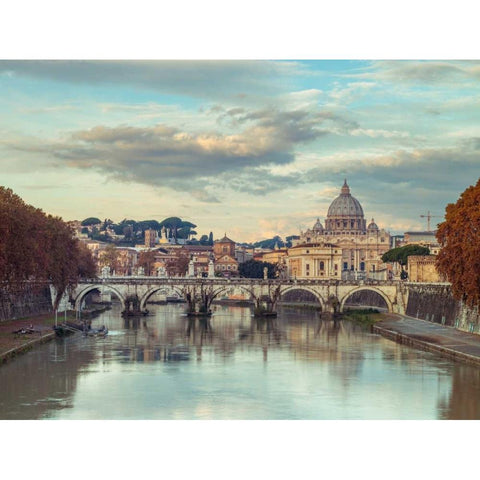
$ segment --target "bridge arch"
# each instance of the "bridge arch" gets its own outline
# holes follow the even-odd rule
[[[115,293],[119,299],[122,305],[122,310],[125,310],[125,299],[123,295],[119,290],[114,287],[110,285],[98,284],[93,284],[95,285],[90,285],[85,288],[79,292],[76,296],[75,301],[75,310],[80,310],[82,302],[85,296],[90,292],[94,290],[109,290]]]
[[[340,312],[344,312],[344,307],[347,299],[355,293],[362,291],[372,291],[379,295],[385,302],[389,313],[393,313],[393,305],[390,299],[387,294],[386,294],[381,290],[375,287],[367,286],[362,285],[349,291],[349,292],[345,294],[340,302]]]
[[[149,288],[140,300],[140,308],[142,311],[145,310],[148,299],[155,293],[160,290],[167,289],[175,291],[181,298],[184,298],[184,293],[181,286],[177,285],[160,285]],[[255,293],[252,288],[243,285],[231,284],[222,284],[220,285],[213,285],[213,293],[217,294],[217,295],[223,292],[228,293],[230,290],[235,289],[242,290],[247,295],[249,299],[255,299]]]
[[[313,288],[307,286],[297,285],[292,285],[286,287],[281,290],[281,294],[282,298],[286,293],[296,290],[309,292],[311,294],[317,299],[322,310],[323,312],[325,309],[325,301],[319,293]]]
[[[146,305],[149,298],[155,293],[161,290],[173,291],[178,294],[180,298],[184,298],[184,295],[180,287],[173,285],[159,285],[151,288],[144,294],[140,300],[140,310],[143,311],[146,309]]]

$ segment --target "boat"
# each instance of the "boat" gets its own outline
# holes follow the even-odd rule
[[[103,325],[100,329],[90,328],[84,332],[85,337],[86,336],[97,337],[105,337],[108,333],[108,328],[104,326]]]

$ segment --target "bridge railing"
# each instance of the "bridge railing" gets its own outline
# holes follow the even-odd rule
[[[116,275],[110,276],[98,277],[90,279],[84,279],[79,282],[83,284],[123,283],[163,284],[174,283],[193,284],[197,283],[212,284],[245,284],[296,285],[339,285],[363,285],[370,286],[379,285],[386,286],[391,285],[408,284],[401,280],[378,280],[374,279],[352,280],[328,279],[273,279],[253,278],[233,277],[235,278],[209,277],[187,277],[189,276],[165,277],[140,275],[122,276]],[[418,285],[418,283],[413,283],[413,285]]]

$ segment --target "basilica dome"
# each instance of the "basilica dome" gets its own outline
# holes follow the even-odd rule
[[[351,195],[349,187],[345,178],[344,186],[342,186],[340,195],[332,202],[328,210],[327,217],[325,224],[325,229],[328,233],[335,234],[353,234],[357,235],[366,233],[366,222],[364,218],[364,213],[361,204],[356,198]]]
[[[328,210],[327,217],[338,216],[356,216],[363,217],[364,215],[363,210],[358,200],[350,194],[350,189],[348,185],[346,179],[341,190],[341,194],[332,202]]]

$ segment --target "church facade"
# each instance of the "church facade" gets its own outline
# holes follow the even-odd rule
[[[324,226],[318,217],[312,228],[300,233],[300,237],[288,251],[286,258],[288,276],[291,278],[308,279],[362,279],[366,278],[387,279],[387,266],[381,261],[381,256],[390,249],[390,234],[383,229],[379,228],[372,217],[371,222],[367,225],[362,207],[359,201],[351,195],[346,179],[339,196],[333,200],[328,210]]]

